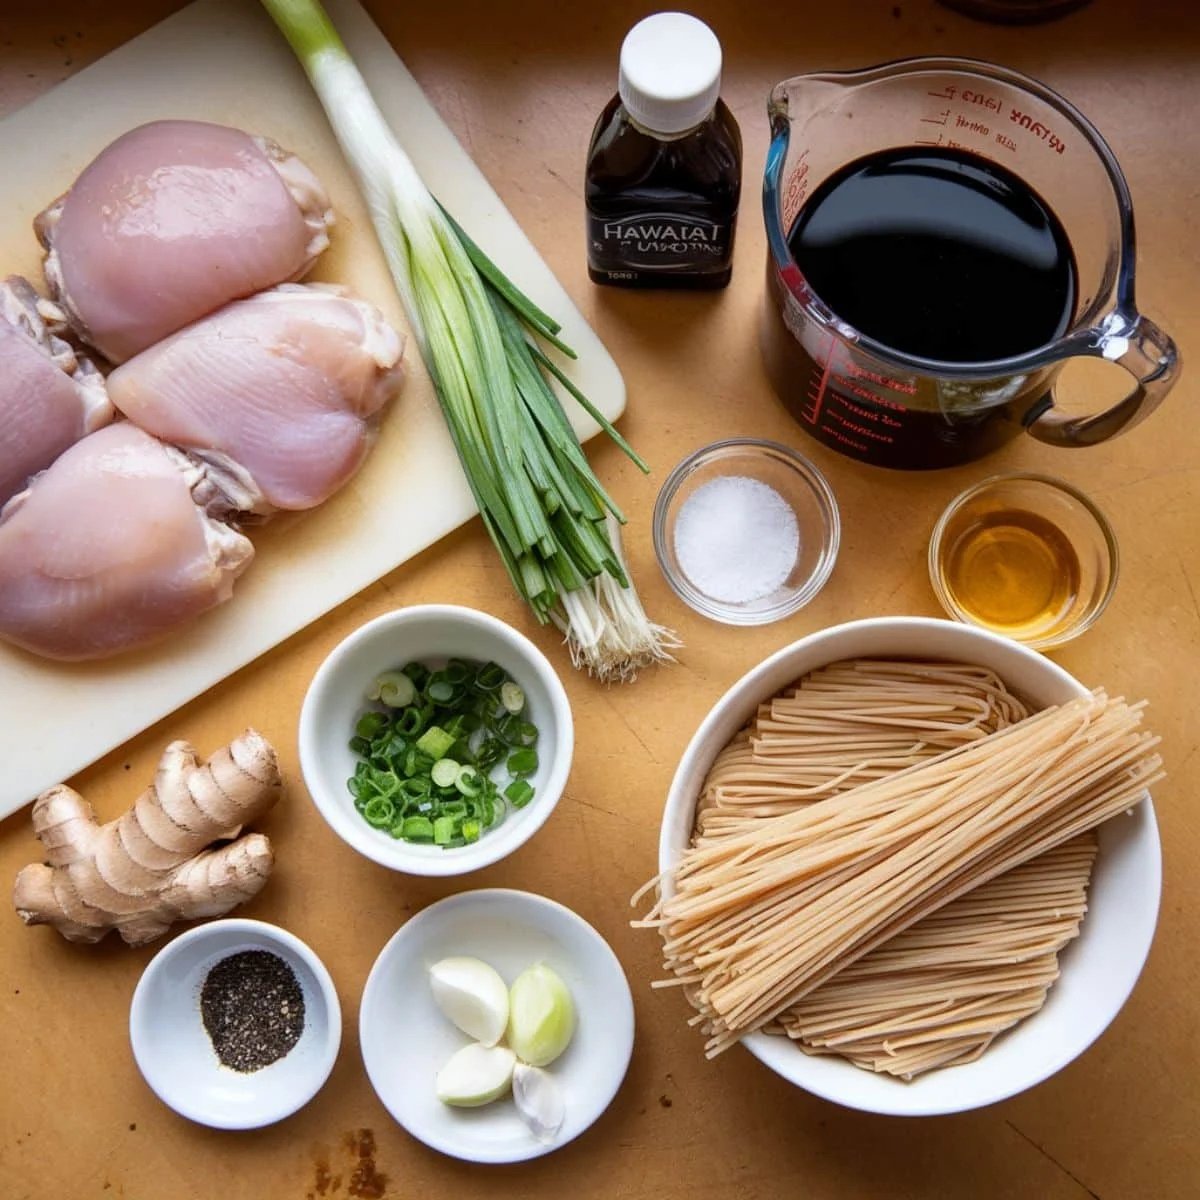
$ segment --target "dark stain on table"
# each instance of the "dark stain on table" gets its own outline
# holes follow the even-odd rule
[[[348,1194],[360,1200],[378,1200],[385,1196],[387,1188],[387,1176],[378,1170],[375,1160],[376,1146],[373,1131],[366,1127],[345,1134],[342,1142],[357,1160],[352,1169],[347,1187]]]

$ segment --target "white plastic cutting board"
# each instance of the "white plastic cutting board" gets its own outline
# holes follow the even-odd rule
[[[441,419],[429,380],[410,341],[407,353],[410,377],[367,464],[351,484],[318,511],[281,518],[253,536],[258,554],[230,602],[159,646],[95,664],[52,664],[0,644],[0,818],[24,805],[46,786],[65,779],[334,607],[470,518],[476,510]],[[338,216],[332,246],[312,278],[342,281],[378,305],[403,328],[403,318],[362,205],[308,82],[263,10],[250,0],[200,0],[0,123],[0,274],[22,273],[41,286],[40,257],[30,222],[104,145],[134,125],[165,116],[206,119],[269,135],[307,160],[327,184]],[[431,189],[509,275],[564,326],[563,338],[580,353],[569,372],[605,415],[614,420],[624,409],[624,383],[612,359],[376,27],[354,0],[328,0],[327,7],[390,122]],[[581,436],[593,435],[597,427],[567,402]]]

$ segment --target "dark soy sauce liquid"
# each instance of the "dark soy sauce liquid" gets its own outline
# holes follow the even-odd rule
[[[1072,318],[1075,298],[1075,268],[1070,246],[1059,219],[1023,181],[999,165],[963,151],[937,148],[898,148],[851,163],[826,181],[804,206],[789,238],[791,254],[817,296],[841,319],[882,344],[921,357],[950,362],[984,362],[1030,351],[1062,335]]]
[[[1031,351],[1060,337],[1071,324],[1076,300],[1076,268],[1070,244],[1059,218],[1025,182],[999,164],[958,149],[901,147],[853,161],[822,183],[804,203],[789,237],[791,254],[814,294],[840,319],[887,348],[946,363],[985,363]],[[842,389],[843,409],[813,400],[812,371],[824,372],[823,393],[839,401],[839,372],[813,360],[779,321],[766,338],[768,367],[785,402],[814,435],[854,457],[898,467],[943,466],[980,456],[1021,430],[1020,419],[1046,402],[1048,372],[1035,372],[1002,406],[989,401],[982,386],[975,404],[969,383],[957,393],[943,385],[942,394],[893,394],[875,414],[862,386]],[[948,389],[960,403],[946,407]]]

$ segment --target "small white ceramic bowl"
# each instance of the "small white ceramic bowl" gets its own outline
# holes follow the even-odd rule
[[[424,876],[453,876],[477,870],[503,859],[533,836],[549,817],[565,788],[573,755],[574,736],[572,715],[564,687],[545,656],[523,634],[488,614],[455,605],[423,605],[387,613],[360,627],[333,650],[314,675],[303,704],[298,730],[301,771],[311,798],[331,828],[363,855],[388,868]],[[538,770],[529,778],[536,796],[524,809],[508,812],[500,825],[485,832],[477,842],[451,849],[394,839],[388,832],[371,827],[356,810],[346,782],[354,773],[356,756],[349,746],[357,718],[369,706],[365,694],[380,673],[416,660],[430,665],[451,657],[497,662],[525,691],[527,719],[538,727]]]
[[[1045,1080],[1081,1054],[1113,1020],[1135,985],[1153,940],[1161,889],[1161,851],[1153,808],[1148,797],[1128,815],[1112,819],[1099,829],[1099,846],[1081,932],[1060,956],[1061,973],[1041,1011],[1002,1035],[976,1062],[924,1074],[909,1083],[867,1071],[834,1056],[808,1056],[784,1037],[753,1033],[742,1044],[779,1075],[808,1091],[848,1107],[884,1114],[922,1116],[964,1111],[1000,1101]],[[696,796],[716,754],[753,714],[758,704],[810,671],[836,661],[858,657],[897,657],[959,660],[991,668],[1014,690],[1039,708],[1064,702],[1087,692],[1083,685],[1054,663],[1020,644],[984,630],[944,620],[912,617],[888,617],[851,622],[820,631],[778,651],[740,679],[714,706],[688,745],[675,774],[665,807],[659,845],[659,870],[668,870],[678,859],[692,832]]]
[[[631,992],[618,959],[597,931],[574,912],[544,897],[515,890],[487,889],[457,894],[431,905],[406,922],[383,948],[367,979],[360,1011],[360,1042],[368,1076],[384,1106],[411,1135],[447,1155],[478,1163],[516,1162],[544,1155],[579,1136],[604,1112],[620,1087],[630,1060],[635,1033]],[[494,966],[509,985],[526,967],[543,962],[560,975],[572,994],[577,1016],[575,1035],[563,1055],[546,1069],[558,1083],[565,1101],[565,1124],[551,1143],[540,1142],[529,1132],[509,1097],[473,1110],[447,1107],[435,1095],[435,1075],[453,1053],[471,1041],[436,1008],[428,981],[429,967],[447,956],[474,956]]]
[[[130,1036],[135,1060],[146,1082],[164,1103],[192,1121],[219,1129],[250,1129],[272,1124],[302,1108],[328,1079],[342,1039],[340,1005],[329,973],[314,952],[295,936],[276,926],[248,919],[224,919],[193,928],[169,943],[147,965],[135,990],[130,1011]],[[221,960],[235,953],[262,949],[283,958],[295,975],[304,997],[305,1020],[302,1034],[290,1053],[255,1072],[241,1073],[220,1064],[200,1014],[200,992],[208,972]]]

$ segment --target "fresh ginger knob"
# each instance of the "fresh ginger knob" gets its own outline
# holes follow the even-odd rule
[[[17,912],[27,924],[50,924],[70,941],[94,943],[116,928],[129,945],[141,945],[159,938],[176,921],[221,915],[259,893],[274,864],[269,840],[262,834],[240,834],[241,827],[266,812],[277,800],[283,787],[274,748],[255,730],[249,730],[202,764],[188,742],[173,742],[164,749],[154,782],[120,818],[99,826],[90,803],[62,784],[40,795],[33,805],[34,831],[46,851],[46,862],[27,865],[16,877],[13,899]],[[234,839],[214,850],[213,841]]]

